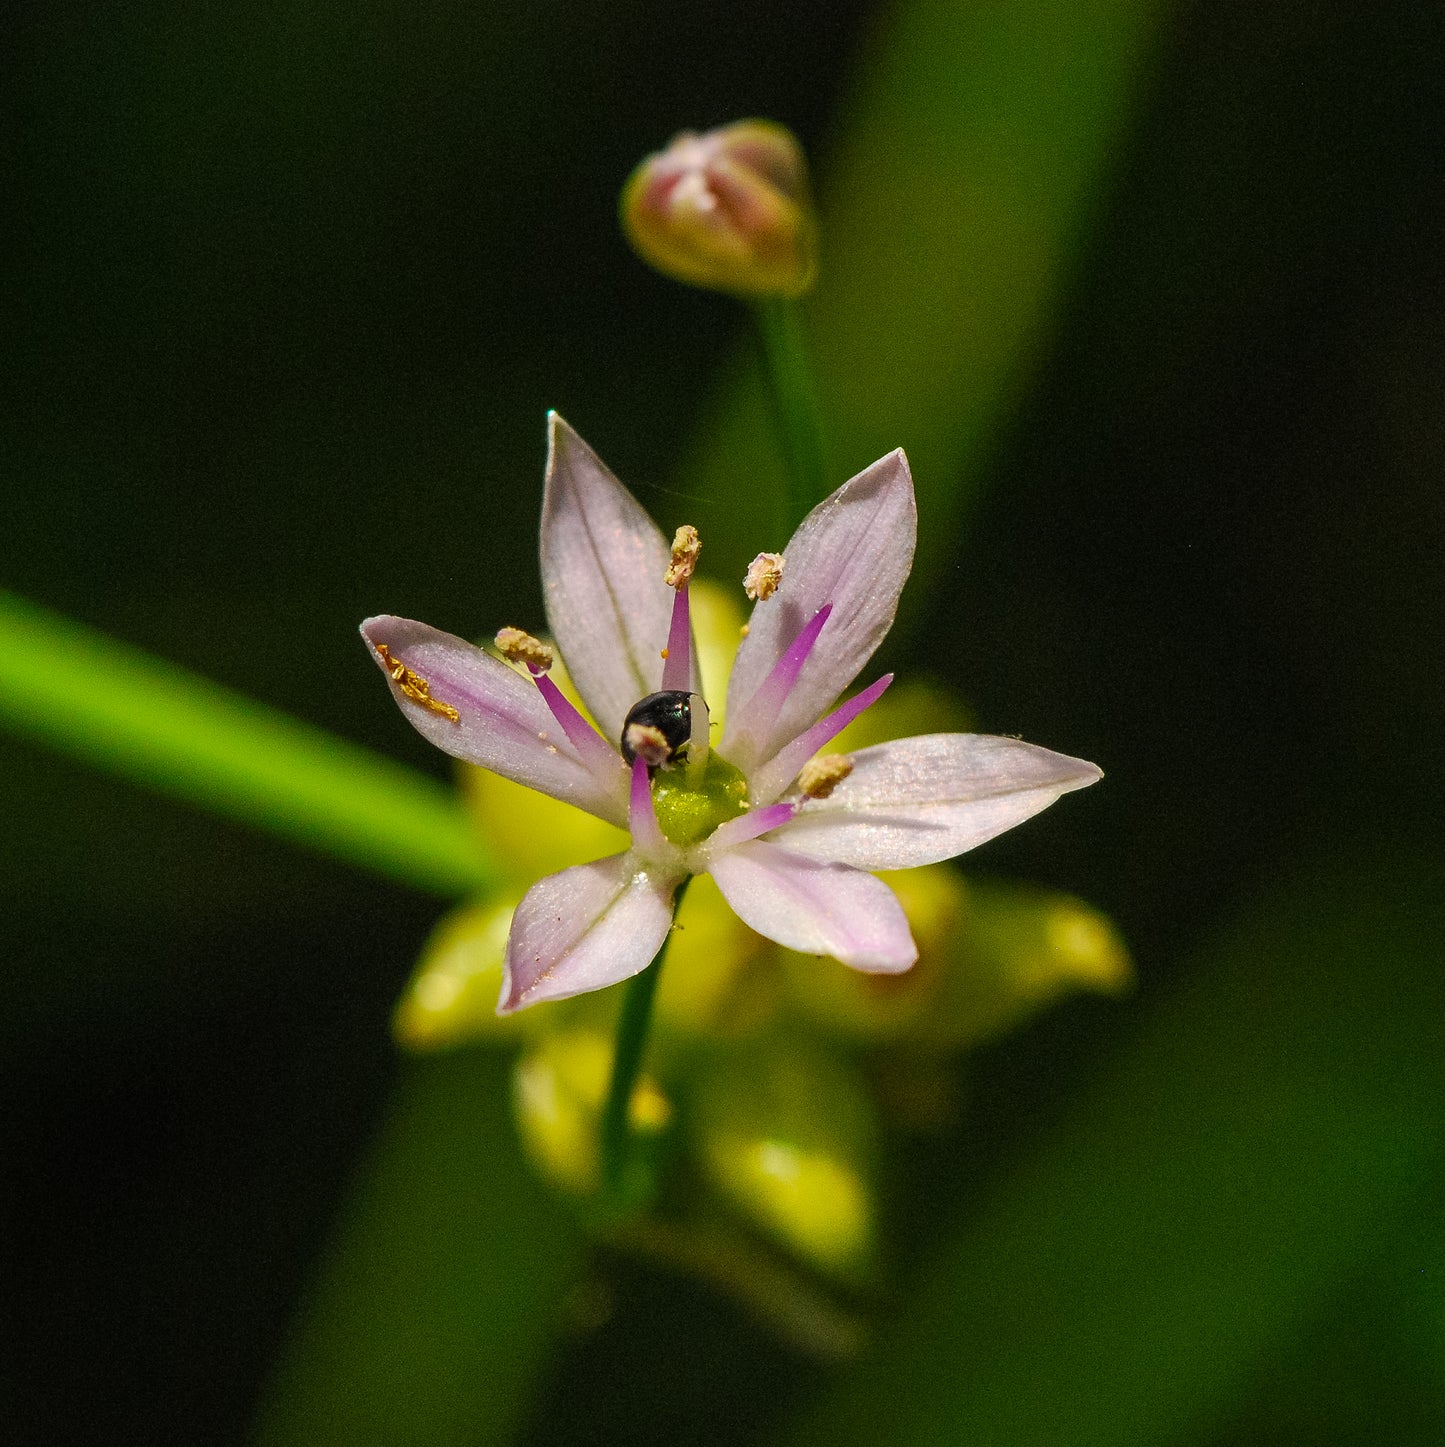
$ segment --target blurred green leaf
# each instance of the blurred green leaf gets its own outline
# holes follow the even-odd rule
[[[1111,1447],[1169,1441],[1216,1412],[1293,1325],[1321,1311],[1331,1292],[1391,1243],[1439,1162],[1445,1124],[1445,975],[1438,958],[1445,927],[1445,866],[1388,866],[1365,854],[1355,877],[1332,870],[1284,884],[1203,962],[1191,985],[1156,1014],[1115,1068],[1079,1099],[1054,1135],[948,1243],[915,1296],[880,1335],[884,1345],[791,1439],[799,1443],[874,1442],[877,1422],[889,1422],[889,1442]]]
[[[574,1280],[581,1257],[577,1237],[520,1157],[508,1113],[507,1060],[492,1052],[458,1051],[409,1062],[387,1122],[334,1235],[332,1250],[279,1372],[256,1438],[261,1447],[356,1447],[360,1444],[475,1447],[509,1440],[534,1391],[534,1378],[555,1335],[563,1295]]]
[[[474,827],[451,791],[424,776],[0,590],[0,626],[7,644],[0,652],[0,720],[16,730],[110,771],[413,885],[448,895],[472,891],[489,883],[490,870]]]
[[[955,0],[917,0],[885,8],[883,26],[864,55],[834,155],[822,157],[822,263],[817,291],[804,315],[815,344],[820,401],[831,428],[831,486],[901,444],[912,462],[923,519],[920,565],[933,571],[979,487],[984,452],[1028,376],[1080,243],[1103,197],[1162,23],[1172,8],[1165,0],[1002,0],[983,5]],[[688,486],[721,501],[782,488],[782,463],[756,367],[729,390],[685,473]],[[737,573],[760,547],[780,546],[784,538],[758,536],[756,514],[729,503],[707,519],[712,565]]]

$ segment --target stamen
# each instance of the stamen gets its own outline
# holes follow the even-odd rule
[[[626,728],[625,741],[636,762],[640,760],[646,767],[653,768],[659,767],[670,759],[672,751],[668,739],[661,729],[649,724],[633,723]]]
[[[797,805],[790,803],[778,803],[761,808],[722,823],[705,843],[709,850],[720,850],[729,848],[757,837],[788,822],[797,813]]]
[[[551,647],[524,631],[513,627],[504,627],[495,635],[495,644],[502,657],[512,663],[525,665],[534,676],[547,673],[555,662],[555,653]]]
[[[813,755],[877,700],[893,681],[893,674],[887,674],[836,709],[785,747],[771,760],[750,776],[754,798],[775,797],[797,777],[805,764]]]
[[[854,765],[851,757],[845,754],[832,754],[815,757],[804,765],[798,776],[797,783],[802,793],[811,799],[827,799],[838,785],[853,772]]]
[[[666,850],[667,844],[657,819],[652,796],[647,762],[640,751],[633,763],[630,797],[629,826],[634,844],[643,854],[656,856]],[[640,729],[648,726],[633,726]]]
[[[744,592],[748,598],[757,601],[765,601],[776,593],[781,583],[786,563],[784,555],[775,553],[761,552],[749,565],[743,583]]]
[[[664,665],[660,690],[667,692],[690,692],[692,687],[691,636],[689,590],[685,580],[675,592],[667,646],[663,653]]]
[[[771,732],[832,610],[832,604],[827,604],[816,612],[780,658],[746,705],[743,714],[744,723],[739,732],[752,740],[754,746],[761,749]]]
[[[404,697],[456,723],[460,721],[459,711],[453,706],[431,696],[429,681],[406,666],[399,660],[393,659],[386,644],[376,644],[375,648],[390,676]]]
[[[555,682],[547,675],[534,675],[534,682],[576,753],[591,772],[610,787],[614,786],[616,772],[620,759],[615,749],[595,730],[566,697]]]
[[[676,530],[672,545],[670,563],[664,578],[667,585],[676,589],[682,588],[693,575],[700,555],[702,545],[696,529],[690,525],[683,525]]]

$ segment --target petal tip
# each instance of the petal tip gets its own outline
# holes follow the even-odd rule
[[[522,1005],[522,999],[520,993],[516,991],[513,985],[509,966],[505,971],[501,990],[495,1010],[496,1016],[504,1018],[515,1013]]]
[[[396,626],[409,621],[393,615],[374,615],[363,620],[358,630],[365,644],[376,660],[381,663],[377,650],[378,645],[386,643],[395,634]]]

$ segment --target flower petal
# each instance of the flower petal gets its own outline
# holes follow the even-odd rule
[[[360,629],[404,714],[424,737],[453,756],[581,808],[625,828],[628,812],[628,772],[617,754],[615,772],[584,763],[533,683],[493,656],[462,639],[414,621],[383,615],[366,620]],[[433,707],[417,698],[423,684]],[[393,675],[398,665],[409,671],[400,681]]]
[[[747,773],[778,751],[785,743],[817,720],[857,675],[889,630],[912,561],[917,527],[912,480],[904,453],[897,449],[843,485],[806,517],[786,549],[787,573],[775,596],[756,603],[729,682],[726,737],[718,747],[730,761]],[[830,603],[833,609],[787,698],[768,727],[755,731],[747,707],[782,656],[814,615]]]
[[[769,841],[754,840],[729,849],[710,863],[709,870],[729,904],[750,928],[788,948],[805,953],[829,955],[854,968],[871,973],[899,973],[911,967],[918,955],[901,905],[886,884],[869,873],[802,855]]]
[[[969,850],[1041,811],[1063,794],[1095,782],[1102,774],[1095,765],[1011,738],[969,734],[932,734],[891,742],[853,753],[853,772],[836,785],[827,799],[805,800],[795,817],[778,830],[778,842],[817,858],[865,869],[896,869],[935,863]]]
[[[549,448],[541,529],[541,566],[548,622],[572,679],[604,735],[618,740],[627,711],[640,699],[660,688],[674,594],[663,580],[670,561],[670,547],[649,516],[581,438],[554,412],[549,415]]]
[[[673,897],[679,875],[643,868],[632,850],[546,876],[527,892],[514,914],[508,941],[499,1015],[543,1001],[561,999],[607,986],[638,974],[652,962],[666,938],[673,919]]]

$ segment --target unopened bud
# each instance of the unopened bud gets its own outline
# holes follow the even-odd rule
[[[664,580],[668,586],[678,590],[693,576],[700,555],[702,545],[696,529],[690,525],[683,525],[676,530],[671,550],[670,562]]]
[[[613,1046],[606,1037],[585,1029],[552,1033],[535,1042],[513,1067],[513,1105],[524,1147],[542,1174],[565,1190],[584,1195],[597,1190],[600,1175],[598,1153],[599,1123],[613,1063]],[[629,1105],[629,1125],[639,1145],[655,1141],[671,1120],[671,1104],[650,1076],[640,1077]]]
[[[520,896],[520,889],[514,894],[504,892],[489,904],[464,906],[443,919],[427,942],[409,984],[393,1012],[393,1030],[399,1045],[421,1052],[479,1040],[497,1041],[516,1038],[520,1030],[518,1017],[498,1017],[494,1010],[503,979],[503,962],[512,915]]]
[[[1004,1033],[1055,1001],[1082,990],[1117,995],[1130,989],[1133,979],[1132,962],[1120,936],[1108,918],[1075,898],[1027,886],[977,882],[970,888],[970,907],[950,938],[948,964],[936,1004],[920,1022],[920,1033],[941,1046],[968,1047]]]
[[[866,1272],[874,1242],[875,1212],[872,1180],[877,1160],[876,1124],[872,1103],[861,1079],[846,1060],[812,1047],[801,1037],[781,1036],[721,1053],[693,1081],[693,1109],[690,1120],[697,1156],[715,1188],[762,1231],[798,1258],[844,1281]]]
[[[669,277],[702,287],[751,296],[800,296],[811,287],[816,269],[816,232],[802,148],[788,129],[765,120],[746,120],[702,134],[682,131],[666,149],[645,159],[626,184],[621,201],[621,218],[630,242],[644,259]]]
[[[757,601],[765,601],[776,593],[782,581],[786,560],[782,554],[764,552],[757,555],[748,568],[743,583],[745,593],[748,598]]]

